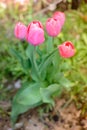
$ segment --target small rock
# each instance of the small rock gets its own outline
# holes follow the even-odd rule
[[[19,80],[15,82],[14,86],[17,90],[18,89],[21,87],[21,80]]]
[[[8,128],[7,130],[14,130],[12,128]]]
[[[24,123],[22,122],[18,122],[20,123],[16,123],[15,126],[15,130],[21,128],[22,127]]]

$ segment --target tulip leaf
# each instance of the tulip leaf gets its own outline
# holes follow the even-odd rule
[[[39,66],[39,71],[40,75],[44,75],[45,72],[46,74],[46,70],[48,66],[52,63],[52,59],[57,49],[55,50],[49,54],[44,57],[40,65]],[[44,72],[44,70],[45,70],[45,71]]]
[[[68,90],[75,84],[71,82],[69,82],[71,81],[66,78],[67,77],[62,76],[59,81],[60,84]]]
[[[43,83],[32,83],[27,86],[23,87],[18,91],[13,100],[12,106],[12,110],[11,117],[13,124],[16,122],[18,115],[25,112],[31,108],[33,108],[41,104],[42,104],[42,98],[40,94],[40,87],[43,87]]]
[[[26,50],[26,54],[27,56],[30,60],[33,65],[33,61],[32,57],[34,49],[34,46],[33,46],[29,44]]]
[[[50,85],[46,88],[44,87],[46,87],[44,83],[43,82],[41,83],[31,83],[28,85],[21,88],[16,94],[13,100],[12,105],[11,119],[13,124],[16,122],[18,115],[19,115],[25,112],[30,109],[40,105],[44,103],[48,103],[54,105],[54,100],[53,102],[52,96],[55,92],[56,93],[58,94],[60,91],[60,86],[58,84],[54,84]]]
[[[11,47],[10,52],[16,57],[17,57],[20,62],[21,64],[23,60],[23,59],[19,52],[12,48]]]
[[[55,54],[54,58],[53,56],[53,61],[52,62],[55,69],[59,69],[59,67],[61,60],[58,50]]]
[[[26,70],[27,72],[27,68],[28,70],[31,66],[30,60],[28,59],[23,59],[23,58],[19,52],[12,48],[11,47],[10,51],[19,61],[22,66],[25,72]]]
[[[39,67],[38,69],[37,63],[35,57],[36,59],[35,54],[35,47],[31,45],[30,44],[27,48],[26,53],[27,57],[30,59],[31,63],[31,76],[33,80],[38,81],[40,80],[39,71]]]
[[[60,90],[60,86],[57,84],[52,84],[50,85],[46,88],[40,88],[40,92],[42,97],[43,102],[45,103],[49,103],[53,105],[54,107],[54,102],[52,96],[53,94],[57,93],[59,96]]]

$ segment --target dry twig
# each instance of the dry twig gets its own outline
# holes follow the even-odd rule
[[[61,3],[63,0],[56,0],[56,1],[48,5],[47,7],[36,13],[33,15],[35,16],[39,14],[42,14],[49,10],[55,10],[54,9],[55,8],[57,4]],[[53,8],[53,9],[52,9],[52,8]]]

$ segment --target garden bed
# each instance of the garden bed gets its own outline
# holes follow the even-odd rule
[[[42,111],[43,109],[39,108],[33,109],[21,115],[15,125],[15,130],[87,130],[87,119],[85,114],[85,117],[82,117],[82,114],[80,109],[77,109],[77,108],[74,102],[72,101],[68,101],[64,98],[60,98],[55,100],[56,103],[55,108],[54,108],[48,112],[44,111]],[[12,130],[11,125],[9,113],[9,109],[2,112],[4,112],[4,113],[0,115],[0,130]],[[46,106],[43,106],[44,109]]]

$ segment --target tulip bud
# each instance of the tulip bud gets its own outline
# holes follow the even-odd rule
[[[75,52],[75,50],[74,45],[69,41],[67,41],[62,44],[58,46],[59,52],[61,56],[61,57],[65,58],[69,58],[73,56],[74,56]]]
[[[41,23],[42,22],[36,21],[31,22],[28,26],[27,31],[26,40],[31,44],[35,46],[36,46],[43,43],[45,39],[44,36],[44,32],[43,27]]]
[[[15,27],[14,31],[15,37],[21,40],[24,40],[26,35],[27,27],[23,24],[19,22],[18,22]]]
[[[53,18],[49,18],[46,22],[46,28],[48,35],[54,37],[58,35],[61,31],[61,26],[59,21]]]
[[[57,11],[57,13],[56,11],[53,15],[53,18],[60,21],[61,26],[63,26],[65,21],[65,14],[62,12]]]

